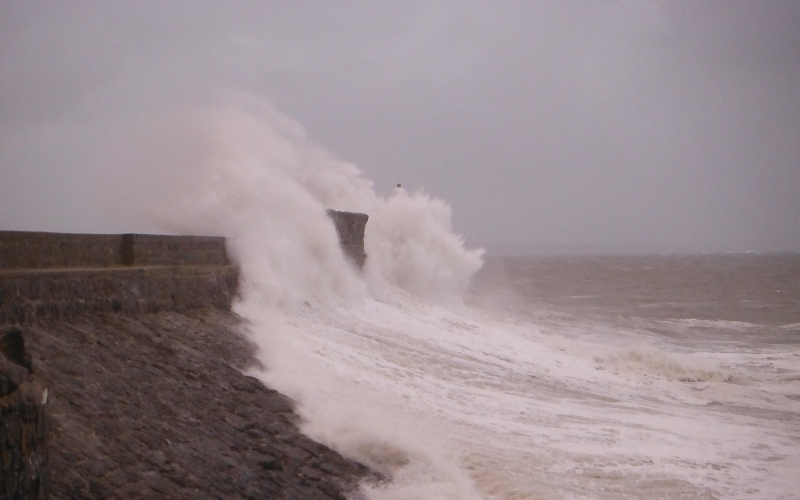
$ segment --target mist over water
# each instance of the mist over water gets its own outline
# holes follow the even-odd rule
[[[661,263],[622,259],[610,265],[581,261],[543,265],[538,261],[492,262],[482,271],[481,249],[468,249],[452,227],[448,203],[422,193],[399,189],[381,198],[356,168],[307,140],[301,126],[263,103],[244,97],[237,105],[191,112],[148,126],[139,159],[148,157],[149,175],[135,200],[119,201],[146,217],[155,217],[166,231],[224,234],[242,271],[242,297],[235,310],[248,320],[248,333],[258,344],[266,370],[254,375],[296,400],[305,433],[391,478],[387,484],[361,486],[369,499],[678,498],[793,498],[799,488],[793,472],[800,467],[800,360],[791,342],[756,343],[754,334],[730,342],[740,331],[762,327],[757,316],[730,318],[699,306],[674,315],[668,294],[710,296],[688,262],[672,262],[656,282],[646,269]],[[368,258],[363,274],[356,271],[343,256],[327,208],[369,213],[365,244]],[[777,265],[789,302],[800,296],[793,277],[798,262]],[[770,331],[786,340],[797,337],[797,322],[772,319]],[[776,295],[735,298],[761,301],[760,312],[776,307]],[[739,303],[718,295],[715,300],[732,312]],[[736,272],[737,267],[723,264],[713,272]],[[671,291],[664,292],[665,279],[677,276]]]
[[[465,250],[463,239],[451,231],[451,208],[444,202],[419,191],[410,193],[398,188],[387,198],[378,196],[356,166],[340,160],[307,140],[301,126],[252,96],[238,96],[236,105],[171,114],[144,125],[138,152],[128,161],[143,166],[126,185],[135,195],[119,203],[125,212],[137,211],[141,217],[157,220],[163,229],[179,232],[193,231],[226,234],[234,257],[242,266],[246,289],[256,294],[269,306],[290,307],[309,300],[347,299],[364,295],[367,283],[378,294],[384,285],[397,286],[428,299],[446,301],[466,290],[471,275],[480,268],[482,249]],[[365,247],[370,257],[365,272],[367,279],[357,276],[341,254],[333,225],[326,214],[326,208],[367,213],[371,217]]]

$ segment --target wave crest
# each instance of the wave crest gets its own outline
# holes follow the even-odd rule
[[[376,195],[372,184],[354,164],[343,161],[309,141],[302,126],[266,104],[246,95],[237,104],[211,109],[186,111],[146,123],[141,137],[146,153],[137,155],[135,162],[145,164],[145,182],[135,192],[142,194],[129,204],[168,231],[227,235],[231,252],[242,268],[244,301],[255,300],[262,306],[284,307],[315,300],[348,299],[362,295],[368,290],[383,292],[395,286],[429,300],[449,301],[461,294],[482,264],[482,250],[466,250],[463,239],[452,231],[450,207],[443,201],[420,192],[410,195],[400,188],[387,198]],[[368,258],[366,274],[369,289],[341,254],[335,230],[325,211],[329,208],[370,214],[365,243]]]

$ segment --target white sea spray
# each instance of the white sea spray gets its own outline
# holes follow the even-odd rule
[[[451,226],[450,206],[428,194],[400,189],[380,197],[358,169],[309,141],[301,126],[262,103],[242,97],[235,106],[186,111],[148,125],[141,156],[150,166],[138,208],[158,218],[164,228],[178,232],[227,235],[231,252],[242,269],[242,295],[235,310],[249,321],[248,332],[258,344],[266,370],[255,375],[295,400],[305,433],[392,478],[388,484],[362,486],[369,499],[600,498],[789,498],[798,488],[791,471],[800,466],[800,430],[790,416],[800,413],[797,356],[782,347],[715,350],[695,346],[689,355],[685,346],[629,328],[556,316],[514,315],[522,309],[540,310],[531,302],[517,300],[512,311],[466,309],[459,300],[481,263],[481,250],[468,250]],[[326,208],[369,213],[365,243],[368,259],[364,273],[357,272],[342,255]],[[681,334],[688,328],[725,329],[740,334],[746,322],[683,320],[652,322]],[[535,275],[509,277],[531,281]]]

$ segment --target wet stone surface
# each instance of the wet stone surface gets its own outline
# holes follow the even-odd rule
[[[333,499],[358,498],[357,483],[369,475],[369,470],[299,433],[290,400],[240,372],[256,363],[254,346],[237,331],[238,317],[218,310],[186,314],[168,312],[133,316],[108,314],[66,322],[42,323],[25,329],[26,340],[40,377],[49,385],[50,437],[50,499],[63,499]]]

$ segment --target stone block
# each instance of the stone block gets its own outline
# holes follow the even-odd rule
[[[350,212],[338,211],[330,209],[327,212],[328,216],[332,219],[336,228],[342,250],[345,255],[356,265],[358,269],[363,269],[367,256],[364,249],[364,238],[366,225],[369,217],[367,214]]]

